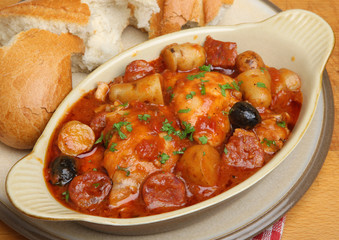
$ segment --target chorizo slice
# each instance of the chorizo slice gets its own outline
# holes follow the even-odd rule
[[[208,35],[204,44],[204,48],[206,52],[207,58],[206,57],[207,64],[210,64],[215,67],[219,67],[227,69],[231,68],[235,68],[234,67],[236,63],[237,53],[237,44],[233,42],[224,42],[216,40],[209,36]]]
[[[123,80],[125,83],[132,82],[134,81],[142,78],[155,73],[155,70],[153,66],[148,62],[144,60],[136,60],[134,61],[133,61],[126,67],[125,72],[124,78]]]
[[[236,129],[231,137],[225,147],[224,153],[222,155],[222,160],[227,162],[226,163],[230,166],[246,168],[250,169],[260,167],[262,167],[264,163],[264,158],[265,154],[263,149],[260,143],[255,134],[251,131],[240,129]]]
[[[108,195],[112,187],[112,181],[107,175],[102,172],[90,171],[75,177],[71,182],[68,189],[70,198],[79,208],[84,209],[89,209],[89,210],[93,209],[101,203]]]
[[[145,181],[142,188],[142,193],[143,199],[148,209],[152,211],[159,212],[163,212],[176,209],[182,207],[186,204],[187,199],[186,195],[186,191],[184,182],[177,177],[172,173],[166,172],[158,172],[149,176]]]

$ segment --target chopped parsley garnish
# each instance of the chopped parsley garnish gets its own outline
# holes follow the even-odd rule
[[[191,111],[191,109],[189,108],[185,109],[182,109],[178,110],[178,113],[187,113]]]
[[[62,195],[63,195],[66,202],[70,201],[69,200],[69,192],[67,191],[63,192]]]
[[[97,171],[97,168],[93,168],[92,171]]]
[[[161,129],[161,131],[166,132],[167,132],[168,136],[169,135],[176,132],[175,128],[171,125],[172,123],[171,121],[171,123],[167,120],[169,119],[164,119],[166,120],[162,123],[163,125]]]
[[[211,67],[213,67],[209,64],[210,65],[204,65],[199,67],[199,68],[201,71],[210,72],[211,71]]]
[[[112,138],[114,131],[114,129],[112,129],[105,135],[104,140],[104,147],[107,148],[110,140]]]
[[[184,152],[186,149],[187,148],[183,148],[182,150],[177,151],[173,151],[173,155],[182,154],[184,154]]]
[[[201,144],[206,144],[208,142],[208,138],[205,136],[201,136],[203,137],[199,137],[199,142],[200,140]]]
[[[275,146],[276,146],[276,142],[274,140],[270,140],[266,138],[264,138],[262,142],[261,140],[261,144],[265,144],[264,143],[269,147],[273,144]]]
[[[166,134],[163,138],[167,141],[171,141],[173,138],[171,136],[167,135]]]
[[[95,183],[92,185],[96,188],[98,188],[100,185],[100,183]]]
[[[230,90],[234,89],[235,90],[240,91],[240,87],[239,87],[242,82],[237,83],[234,79],[233,82],[231,84],[227,83],[223,85],[219,84],[219,86],[221,89],[221,93],[225,98],[226,96],[226,90]]]
[[[165,132],[169,135],[173,134],[177,136],[181,139],[183,139],[187,137],[192,141],[193,141],[193,139],[192,135],[195,130],[195,129],[191,124],[184,121],[182,123],[184,126],[185,127],[183,131],[177,130],[171,125],[172,123],[173,122],[169,122],[168,119],[164,119],[166,120],[162,123],[163,125],[161,129],[161,131]]]
[[[109,149],[109,151],[114,152],[118,150],[115,148],[117,145],[117,143],[112,143]]]
[[[193,134],[195,130],[194,126],[191,126],[191,124],[184,121],[182,123],[184,126],[185,127],[183,131],[181,131],[179,136],[182,140],[183,139],[187,137],[191,141],[193,141]]]
[[[170,97],[170,102],[173,100],[174,96],[174,94],[171,94]]]
[[[224,152],[227,156],[228,153],[228,150],[225,146],[224,151]]]
[[[126,168],[120,167],[118,164],[117,169],[121,171],[125,171],[126,172],[126,176],[129,176],[130,174],[130,170],[129,172],[128,168]]]
[[[256,86],[257,84],[257,87],[262,88],[267,88],[265,84],[261,82],[257,82]]]
[[[161,158],[160,161],[161,164],[165,164],[168,159],[169,161],[170,156],[165,153],[163,153],[158,156]]]
[[[260,70],[262,72],[266,71],[268,70],[264,67],[261,67]]]
[[[127,107],[129,103],[127,102],[125,103],[124,103],[118,106]]]
[[[226,111],[221,111],[223,115],[228,115],[230,113]]]
[[[205,95],[206,93],[206,88],[204,82],[201,82],[200,88],[201,94],[201,95]]]
[[[148,114],[139,114],[138,117],[139,120],[142,121],[147,121],[152,117]]]
[[[192,80],[204,77],[205,76],[205,72],[200,72],[200,73],[193,75],[188,75],[187,78],[188,80]]]
[[[94,144],[97,144],[102,142],[104,137],[103,133],[102,132],[99,138],[98,138]]]
[[[167,89],[167,91],[169,91],[173,90],[173,87],[171,86],[170,85]]]
[[[128,137],[121,131],[121,127],[124,126],[125,126],[127,131],[130,132],[133,130],[131,123],[127,122],[120,122],[116,123],[113,125],[114,127],[118,132],[119,137],[122,139],[126,139]]]
[[[283,128],[286,128],[286,122],[284,121],[279,121],[281,122],[277,122],[277,125]]]
[[[186,96],[186,99],[192,99],[194,95],[195,97],[196,93],[193,91],[191,91],[189,95],[188,93]]]

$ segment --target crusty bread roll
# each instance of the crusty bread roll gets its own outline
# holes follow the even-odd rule
[[[26,31],[32,28],[44,29],[57,34],[66,33],[68,32],[80,37],[84,42],[86,49],[84,56],[74,58],[72,62],[74,71],[78,71],[89,72],[106,61],[110,58],[118,53],[122,50],[121,36],[122,32],[128,24],[130,13],[127,1],[104,0],[31,0],[26,1],[0,9],[0,45],[4,45],[15,35],[22,31]]]
[[[10,5],[12,5],[19,2],[21,0],[1,0],[0,3],[0,9],[6,7]]]
[[[0,48],[0,141],[9,146],[20,149],[31,149],[42,132],[47,122],[56,108],[72,88],[71,57],[71,53],[84,53],[84,46],[82,40],[76,36],[67,33],[60,36],[47,31],[34,29],[24,32],[22,32],[9,41],[8,46],[4,46]]]
[[[158,0],[158,4],[160,8],[160,12],[153,14],[149,21],[149,37],[151,38],[183,29],[188,28],[209,25],[213,25],[217,24],[224,9],[228,7],[233,4],[233,0]]]

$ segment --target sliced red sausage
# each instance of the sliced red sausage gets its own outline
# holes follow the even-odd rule
[[[186,195],[185,184],[177,177],[173,173],[165,172],[157,172],[147,178],[143,185],[142,192],[143,199],[148,209],[152,211],[159,212],[163,212],[173,210],[184,206],[187,200]]]
[[[215,67],[221,67],[226,69],[228,68],[232,68],[235,66],[237,55],[237,44],[233,42],[224,42],[216,40],[215,40],[209,36],[207,36],[204,46],[206,53],[207,57],[206,62],[207,60],[207,64],[210,64]]]
[[[124,78],[124,81],[125,83],[134,81],[142,78],[151,74],[155,73],[155,69],[154,68],[151,64],[144,60],[136,60],[132,62],[126,67]]]
[[[247,168],[251,169],[252,168],[262,167],[264,163],[264,151],[261,146],[259,141],[253,132],[251,131],[240,129],[236,129],[234,133],[230,138],[228,143],[226,144],[224,152],[222,156],[222,159],[227,162],[228,165],[238,167]]]
[[[112,187],[112,183],[110,178],[105,174],[101,172],[91,171],[75,177],[70,184],[68,189],[70,198],[79,208],[86,209],[92,209],[99,205],[106,197],[109,193]]]

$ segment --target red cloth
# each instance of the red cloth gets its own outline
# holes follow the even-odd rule
[[[270,227],[266,229],[258,235],[255,237],[251,239],[253,240],[280,240],[282,236],[286,216],[283,216],[280,220],[275,223]]]

